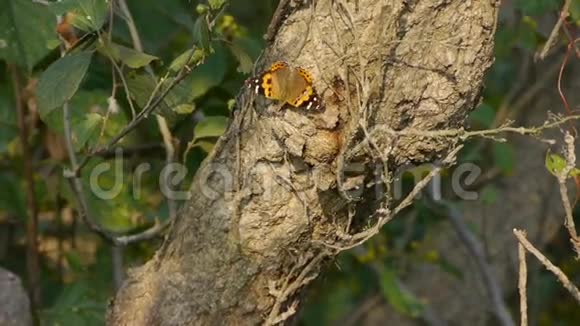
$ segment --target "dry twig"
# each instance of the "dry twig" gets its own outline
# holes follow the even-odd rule
[[[525,247],[519,242],[518,247],[519,271],[518,284],[520,300],[520,326],[528,326],[527,311],[527,271],[526,254]],[[522,232],[525,237],[526,233]]]
[[[548,270],[554,274],[562,284],[570,293],[575,299],[580,304],[580,290],[576,286],[572,284],[568,277],[563,273],[561,269],[556,266],[537,249],[528,241],[524,232],[520,230],[514,229],[513,232],[519,242],[524,248],[538,259],[546,268]]]

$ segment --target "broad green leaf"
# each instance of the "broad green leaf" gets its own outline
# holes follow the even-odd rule
[[[562,172],[566,167],[567,163],[565,159],[565,158],[558,154],[551,154],[549,152],[545,159],[545,165],[549,172],[554,175],[557,176],[562,173]]]
[[[169,70],[176,72],[182,69],[189,57],[190,58],[187,64],[190,65],[198,62],[202,60],[205,56],[203,51],[199,49],[190,49],[180,55],[175,59],[173,61],[170,65]]]
[[[149,74],[141,74],[139,75],[130,76],[127,80],[128,86],[132,97],[140,108],[143,109],[154,90],[156,86],[156,82]],[[171,109],[176,106],[188,102],[190,96],[189,95],[187,89],[181,84],[175,86],[163,100],[155,110],[154,112],[163,116],[169,120],[170,124],[173,123],[176,118],[176,113]],[[156,97],[163,93],[165,87],[171,83],[171,79],[169,79],[164,82],[164,86],[160,87],[156,94]]]
[[[204,95],[210,89],[221,84],[225,76],[227,69],[227,59],[224,48],[220,46],[215,46],[215,52],[206,59],[204,63],[195,68],[187,78],[183,82],[184,85],[190,89],[190,94],[192,99],[196,99]]]
[[[103,121],[103,117],[96,113],[88,113],[83,121],[75,126],[74,130],[75,134],[75,147],[78,152],[86,145],[89,140],[93,140],[94,143],[98,138],[99,133],[101,125]]]
[[[225,130],[227,126],[227,118],[223,116],[209,116],[197,124],[194,129],[194,141],[201,138],[212,137],[218,137],[222,135]]]
[[[399,282],[393,270],[385,268],[381,275],[381,281],[380,283],[383,295],[393,308],[400,313],[413,317],[419,317],[424,307],[419,301],[409,293],[402,290]]]
[[[72,12],[75,14],[71,23],[76,27],[82,30],[89,31],[95,31],[100,30],[107,18],[108,8],[110,1],[100,0],[67,0],[69,6],[74,6]]]
[[[508,174],[512,174],[515,164],[515,157],[512,145],[505,143],[493,143],[493,149],[494,161],[495,165],[501,169],[503,173]]]
[[[206,15],[202,15],[197,18],[194,26],[193,35],[194,40],[199,48],[203,50],[206,54],[210,54],[210,32],[207,20]]]
[[[99,43],[98,49],[114,59],[123,63],[131,68],[136,69],[143,67],[149,64],[154,60],[160,59],[158,57],[154,56],[144,53],[138,51],[118,44],[112,43]]]
[[[4,59],[10,63],[15,63],[29,70],[52,50],[46,46],[49,42],[57,38],[55,33],[56,21],[55,17],[42,5],[29,0],[0,0],[0,59]]]
[[[490,127],[494,121],[496,112],[492,106],[486,103],[482,103],[481,105],[477,107],[474,111],[470,113],[469,117],[470,121],[474,122],[480,125],[485,128]]]
[[[40,76],[37,88],[37,96],[40,115],[43,119],[54,109],[61,106],[75,94],[91,62],[92,52],[80,52],[65,56],[59,59],[48,67]]]
[[[241,47],[234,43],[230,45],[229,44],[229,48],[232,53],[237,60],[239,65],[238,66],[237,70],[242,73],[247,74],[251,72],[253,67],[253,60],[249,54]]]

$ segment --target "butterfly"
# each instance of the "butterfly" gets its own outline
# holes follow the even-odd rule
[[[249,79],[246,83],[248,88],[252,89],[257,94],[263,95],[267,98],[279,101],[283,103],[287,103],[294,107],[301,107],[305,106],[307,110],[317,110],[322,108],[322,104],[321,99],[314,88],[312,75],[305,69],[298,67],[291,67],[287,62],[275,62],[269,69],[258,76]]]

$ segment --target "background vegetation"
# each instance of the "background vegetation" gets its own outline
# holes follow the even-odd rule
[[[155,110],[167,123],[175,153],[169,160],[186,163],[188,172],[180,187],[187,190],[196,169],[225,128],[234,99],[249,76],[264,44],[263,36],[277,2],[248,0],[199,2],[172,0],[161,1],[147,0],[129,2],[126,12],[117,0],[111,17],[108,2],[93,0],[67,0],[59,2],[33,3],[27,0],[0,0],[0,266],[21,276],[33,295],[33,306],[38,319],[49,325],[100,325],[104,323],[105,310],[127,267],[141,264],[152,256],[162,239],[158,237],[126,246],[115,245],[104,240],[84,223],[65,172],[70,167],[63,121],[63,103],[68,103],[74,150],[80,161],[90,155],[85,171],[115,157],[114,151],[102,150],[144,108],[161,75],[169,81],[160,88],[164,92],[186,62],[196,67]],[[432,264],[459,279],[463,278],[463,268],[443,259],[441,253],[425,245],[436,225],[446,222],[445,213],[440,213],[425,199],[416,202],[405,218],[397,219],[363,247],[342,254],[325,277],[319,280],[299,318],[300,325],[328,324],[342,320],[351,312],[370,313],[360,308],[371,301],[373,310],[388,306],[400,314],[413,317],[422,316],[425,303],[405,287],[405,272],[414,264]],[[517,118],[524,109],[504,104],[513,102],[515,84],[520,95],[530,80],[520,77],[533,64],[533,57],[543,46],[563,4],[556,0],[504,1],[501,20],[496,36],[496,61],[488,75],[482,104],[469,117],[471,129],[495,128],[508,117]],[[120,195],[105,201],[87,191],[87,201],[97,223],[111,232],[133,235],[170,219],[175,209],[164,197],[159,184],[159,173],[168,161],[166,139],[159,123],[152,115],[118,143],[123,149],[123,177]],[[512,143],[472,141],[461,153],[461,161],[477,163],[490,178],[479,183],[476,189],[483,203],[491,205],[499,200],[497,188],[519,163]],[[541,299],[534,312],[541,324],[574,325],[580,318],[580,309],[549,273],[540,270],[529,292]],[[548,242],[546,254],[572,278],[572,283],[580,283],[580,263],[571,255],[567,234],[562,232]],[[572,1],[565,27],[573,34],[580,24],[580,2]],[[151,170],[143,175],[138,194],[133,186],[135,167],[144,162],[151,164]],[[548,60],[561,62],[567,43],[563,34]],[[114,171],[107,171],[97,181],[106,189],[115,185]],[[132,26],[136,29],[142,45],[142,52],[136,47]],[[518,309],[514,286],[514,297],[507,302],[515,313]],[[564,114],[562,105],[545,109]],[[79,39],[77,46],[65,48],[62,44],[73,41]],[[546,83],[542,88],[555,89],[556,83]],[[89,174],[84,174],[81,182],[89,185]],[[577,64],[577,58],[572,53],[569,65]],[[67,34],[74,25],[76,36]],[[60,59],[63,50],[70,54]],[[57,16],[66,17],[58,23]]]

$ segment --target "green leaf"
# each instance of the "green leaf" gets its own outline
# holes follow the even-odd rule
[[[487,103],[483,103],[475,109],[469,116],[469,119],[473,122],[477,123],[484,128],[489,128],[492,124],[495,118],[496,113],[493,107]]]
[[[123,63],[131,68],[136,69],[143,67],[149,64],[154,60],[158,60],[159,58],[121,45],[110,42],[100,43],[98,49],[106,55],[112,57],[115,61],[119,61]]]
[[[504,143],[493,143],[493,151],[494,161],[495,165],[501,169],[503,173],[508,174],[512,174],[515,164],[515,160],[514,153],[512,145]]]
[[[196,7],[196,11],[199,15],[203,15],[207,13],[209,11],[209,7],[207,5],[203,4],[198,4]]]
[[[200,15],[197,19],[194,25],[193,36],[194,40],[199,48],[201,48],[206,54],[210,54],[210,32],[207,20],[206,15]]]
[[[179,114],[188,114],[192,113],[195,109],[195,106],[192,104],[180,104],[172,108],[174,112],[178,113]]]
[[[98,136],[103,119],[102,116],[96,113],[88,113],[83,121],[75,126],[74,130],[75,136],[75,150],[79,151],[84,148],[88,141],[91,140],[96,141],[98,138]]]
[[[37,97],[40,115],[43,119],[54,109],[61,106],[74,95],[87,71],[91,61],[92,52],[80,52],[75,54],[64,56],[49,66],[40,76],[37,88]]]
[[[201,138],[212,137],[217,137],[221,136],[224,132],[226,127],[227,127],[227,123],[228,119],[223,116],[209,116],[197,124],[194,129],[194,141]]]
[[[565,158],[558,154],[551,154],[549,152],[545,159],[545,165],[549,172],[555,176],[559,176],[562,172],[566,167],[567,163],[565,159]]]
[[[15,63],[29,70],[52,50],[47,47],[47,43],[57,38],[55,32],[56,21],[54,16],[41,5],[29,0],[0,0],[0,59],[3,59],[10,63]]]
[[[95,31],[100,30],[107,18],[109,1],[101,0],[68,0],[64,2],[68,2],[67,6],[74,8],[73,10],[68,9],[75,14],[71,23],[78,28],[85,31]]]
[[[580,25],[580,1],[572,1],[569,9],[570,15],[574,21],[575,21],[576,25]]]
[[[66,252],[65,255],[66,260],[69,266],[74,272],[79,273],[83,272],[85,269],[79,254],[77,251],[72,250]]]
[[[413,296],[409,293],[402,290],[399,282],[393,270],[389,269],[384,269],[381,275],[381,281],[380,283],[383,294],[385,298],[397,312],[413,317],[417,317],[420,316],[424,306]]]
[[[156,81],[148,74],[133,75],[126,80],[132,97],[140,108],[144,108],[156,86]],[[171,90],[159,105],[154,112],[163,116],[171,122],[176,119],[176,113],[171,109],[174,107],[182,104],[191,102],[191,97],[188,90],[185,86],[178,84]],[[167,79],[157,92],[157,96],[159,96],[167,86],[171,83],[172,79]]]
[[[106,306],[106,300],[99,297],[97,290],[89,281],[80,281],[65,286],[63,290],[50,308],[41,312],[43,324],[50,325],[68,326],[85,325],[90,326],[105,325],[104,317]]]
[[[213,10],[217,10],[219,9],[225,4],[226,0],[209,0],[208,2],[211,9]]]
[[[559,0],[517,0],[515,3],[516,8],[520,9],[524,15],[531,15],[536,16],[544,14],[548,12],[558,10],[560,5]]]
[[[216,46],[214,53],[206,59],[204,63],[195,68],[187,78],[183,81],[183,85],[189,88],[191,97],[192,99],[196,99],[202,96],[213,87],[221,84],[225,76],[227,69],[227,58],[225,54],[226,53],[224,48],[220,46]]]
[[[0,212],[7,212],[14,215],[23,220],[26,218],[26,203],[23,195],[24,191],[20,182],[21,180],[15,177],[14,175],[6,173],[0,173],[0,183],[3,187],[0,187]]]
[[[251,72],[253,67],[253,60],[249,54],[243,49],[239,46],[234,43],[234,44],[229,45],[229,48],[232,53],[237,60],[239,65],[238,66],[237,70],[242,73],[246,74]]]
[[[534,51],[537,49],[539,42],[537,31],[537,22],[530,17],[526,15],[522,20],[522,21],[518,30],[518,38],[522,45],[527,49]]]
[[[176,72],[182,69],[185,64],[186,66],[186,59],[191,58],[187,64],[189,65],[200,62],[204,57],[205,55],[203,51],[199,49],[190,49],[180,55],[175,59],[173,61],[170,65],[169,70]]]

